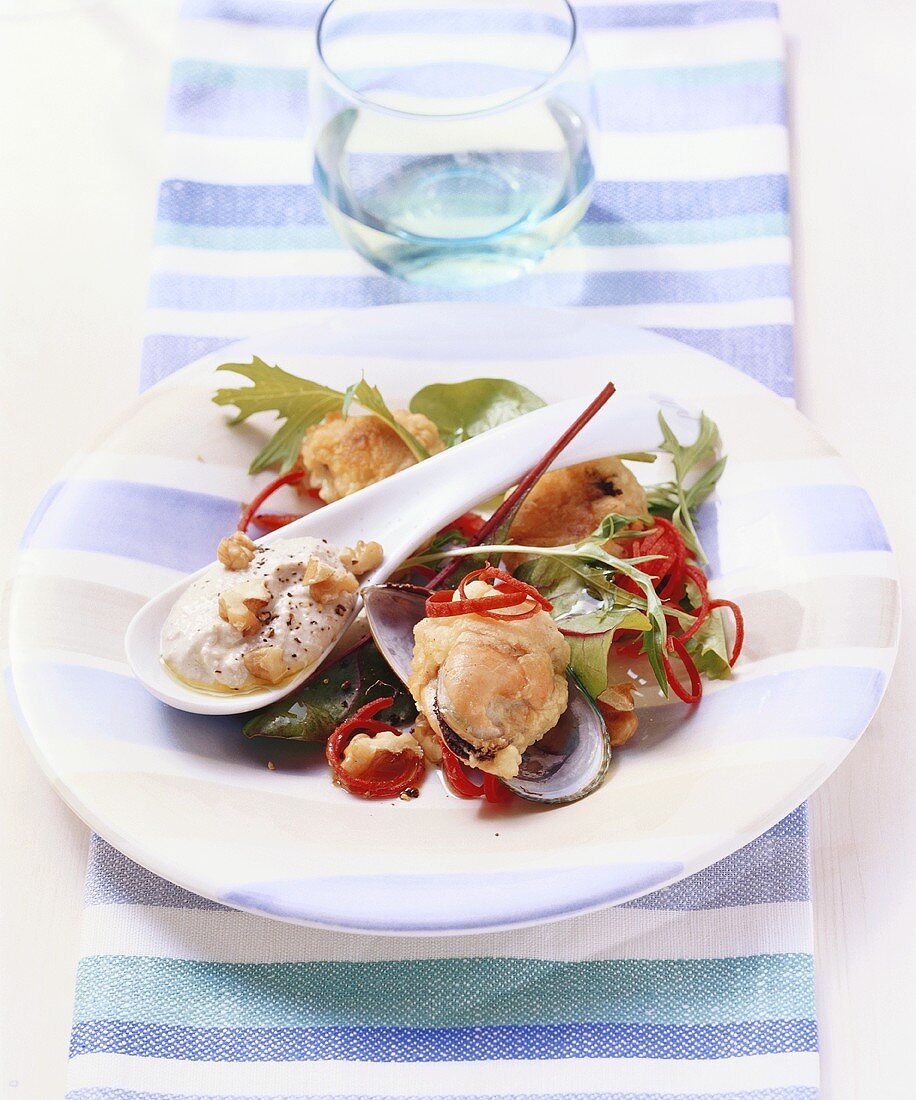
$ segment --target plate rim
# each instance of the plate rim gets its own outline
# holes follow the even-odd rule
[[[11,623],[7,622],[8,652],[7,687],[18,726],[48,781],[66,804],[103,840],[140,866],[185,890],[224,907],[304,926],[345,933],[410,937],[436,937],[493,932],[560,921],[642,897],[698,873],[762,835],[808,799],[843,762],[870,726],[887,690],[899,650],[902,602],[896,556],[889,539],[891,568],[887,575],[895,582],[893,643],[889,648],[886,677],[874,705],[856,736],[843,742],[843,750],[804,777],[788,798],[792,805],[780,804],[757,832],[703,845],[701,854],[655,881],[584,900],[569,899],[562,908],[553,907],[549,912],[496,913],[490,918],[432,926],[394,926],[385,922],[337,920],[308,914],[271,911],[203,887],[184,872],[171,869],[150,847],[120,835],[115,823],[102,819],[59,777],[26,719],[15,691],[16,659]],[[582,309],[488,303],[432,302],[378,306],[357,311],[363,320],[369,314],[396,322],[415,313],[465,315],[486,313],[504,319],[508,312],[524,318],[564,315],[576,329],[602,328],[648,341],[647,346],[669,351],[674,347],[716,370],[730,371],[732,380],[794,412],[814,437],[830,446],[822,432],[795,405],[737,368],[685,343],[636,326],[622,325]],[[53,502],[52,491],[92,452],[94,443],[107,438],[159,392],[180,387],[190,378],[206,373],[216,363],[236,354],[251,354],[252,345],[304,335],[328,319],[351,321],[355,311],[344,309],[314,310],[307,319],[228,343],[173,372],[136,396],[62,467],[27,523],[23,540]],[[843,459],[850,483],[859,487],[872,499],[855,470]],[[382,873],[376,876],[360,875],[361,880],[391,881],[393,875]],[[554,877],[565,868],[547,867],[539,876]],[[14,580],[22,571],[17,560],[11,575]],[[422,876],[434,886],[437,875]],[[604,865],[590,867],[597,873]]]

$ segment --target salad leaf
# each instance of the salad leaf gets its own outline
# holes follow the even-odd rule
[[[380,418],[395,431],[418,461],[429,457],[429,453],[407,428],[397,421],[378,388],[361,379],[342,392],[289,373],[254,356],[251,363],[224,363],[217,370],[230,371],[250,379],[255,385],[219,389],[212,399],[218,406],[235,405],[238,411],[230,423],[237,424],[260,412],[276,412],[276,419],[285,421],[252,461],[248,471],[255,473],[276,464],[281,474],[289,472],[296,465],[306,430],[332,412],[339,411],[346,416],[354,402]],[[463,383],[430,385],[419,391],[410,402],[411,411],[426,413],[440,429],[447,444],[452,445],[541,406],[545,403],[524,387],[508,380],[478,379]]]
[[[714,608],[697,634],[686,643],[686,647],[700,673],[711,679],[728,679],[731,675],[731,669],[729,665],[729,650],[725,630],[724,618],[719,608]]]
[[[399,727],[410,725],[416,717],[416,710],[411,697],[402,683],[394,674],[372,641],[368,638],[364,643],[324,670],[291,695],[259,712],[244,725],[243,732],[248,738],[265,737],[323,743],[336,728],[359,708],[374,699],[393,695],[395,703],[377,716],[382,720]]]
[[[452,446],[533,410],[543,407],[545,402],[524,386],[506,379],[478,378],[455,383],[439,383],[428,385],[416,393],[410,403],[410,410],[425,415],[436,424],[446,445]]]
[[[608,632],[580,637],[567,637],[570,648],[570,667],[578,677],[584,689],[595,700],[608,687],[608,655],[613,639],[613,632]]]
[[[693,550],[699,561],[704,563],[708,560],[700,544],[695,527],[692,513],[713,491],[725,467],[726,457],[715,460],[721,441],[717,426],[705,413],[701,414],[698,434],[693,443],[686,446],[681,444],[659,411],[658,419],[663,435],[660,450],[672,456],[676,480],[647,488],[647,495],[650,513],[668,518],[680,531],[689,547]]]
[[[393,429],[407,446],[418,462],[430,457],[429,453],[407,428],[396,419],[386,403],[377,387],[369,385],[364,378],[349,387],[344,396],[342,411],[344,417],[348,416],[351,403],[355,400],[366,409],[381,419]]]
[[[229,363],[220,365],[217,370],[234,372],[250,379],[255,385],[217,390],[213,400],[218,406],[235,405],[239,412],[229,423],[238,424],[257,412],[274,411],[285,423],[255,457],[249,468],[249,473],[256,473],[278,462],[281,475],[292,470],[298,460],[302,439],[307,428],[323,419],[328,413],[342,408],[344,394],[315,382],[297,377],[254,356],[251,364]]]

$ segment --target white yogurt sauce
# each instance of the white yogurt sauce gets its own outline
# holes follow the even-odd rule
[[[279,646],[291,671],[312,665],[341,633],[356,599],[355,593],[341,592],[324,605],[313,598],[302,578],[306,563],[313,557],[336,569],[342,569],[339,549],[322,540],[303,538],[274,541],[270,546],[257,548],[254,558],[245,569],[229,570],[217,562],[184,592],[171,609],[161,634],[161,657],[174,673],[190,685],[211,689],[243,690],[267,684],[251,676],[243,662],[246,652],[268,646]],[[246,637],[219,616],[219,594],[239,584],[258,578],[266,584],[270,599],[260,616],[263,621],[260,631]]]

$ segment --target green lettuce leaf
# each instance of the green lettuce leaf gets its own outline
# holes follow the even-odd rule
[[[416,393],[410,403],[410,411],[423,414],[436,424],[446,445],[452,446],[545,405],[544,401],[524,386],[506,379],[479,378],[455,383],[439,383],[428,385]]]
[[[700,674],[712,679],[727,679],[733,674],[728,662],[729,650],[725,629],[724,619],[721,609],[716,608],[710,614],[700,631],[685,644]]]
[[[590,696],[595,700],[608,686],[608,654],[614,635],[609,632],[581,637],[568,637],[571,655],[569,667],[573,670]]]

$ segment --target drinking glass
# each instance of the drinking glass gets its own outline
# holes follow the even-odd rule
[[[573,10],[564,0],[332,0],[319,21],[310,95],[315,182],[327,217],[341,238],[383,271],[417,283],[470,287],[508,280],[528,271],[575,228],[588,206],[594,177],[590,143],[595,106],[589,70]]]

